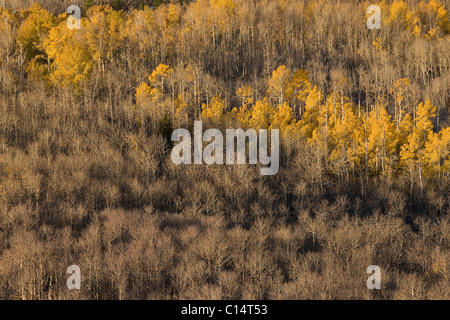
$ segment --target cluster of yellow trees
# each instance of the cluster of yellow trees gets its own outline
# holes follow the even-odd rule
[[[279,129],[286,141],[298,137],[303,137],[312,145],[322,150],[325,155],[328,169],[335,174],[342,175],[365,168],[367,174],[392,174],[400,170],[407,170],[413,176],[418,175],[421,184],[423,174],[441,176],[450,174],[450,127],[446,128],[437,133],[433,131],[433,120],[437,109],[428,100],[413,108],[413,115],[407,113],[396,123],[387,111],[387,102],[380,101],[370,112],[362,111],[340,92],[332,93],[327,96],[316,86],[310,82],[306,71],[300,70],[293,73],[284,65],[274,71],[269,83],[267,94],[263,99],[254,101],[252,86],[245,85],[239,88],[236,93],[241,99],[242,105],[229,110],[227,102],[220,96],[214,96],[209,105],[203,103],[201,117],[212,126],[221,127],[228,126],[245,128],[268,129]],[[158,101],[163,95],[164,81],[174,70],[168,66],[160,64],[149,77],[150,85],[145,82],[137,89],[138,109],[143,110],[144,105],[148,106],[147,112],[163,114]],[[181,100],[174,100],[175,115],[179,118],[186,118]],[[409,79],[401,79],[394,83],[394,90],[399,87],[400,83],[407,84]],[[402,100],[399,93],[394,97],[399,104]]]
[[[427,3],[420,0],[417,10],[411,10],[404,1],[393,1],[390,5],[383,1],[380,4],[381,13],[384,13],[384,20],[386,24],[399,23],[404,28],[419,36],[424,33],[429,40],[436,37],[439,31],[450,32],[450,27],[448,19],[448,13],[445,9],[444,4],[436,0],[432,0]],[[430,21],[436,21],[434,24],[430,23]],[[430,19],[431,16],[435,19]]]
[[[387,112],[387,101],[380,100],[369,110],[362,110],[340,91],[326,95],[308,79],[308,75],[303,69],[293,72],[284,66],[280,66],[269,81],[267,95],[255,101],[252,87],[247,85],[241,86],[236,93],[242,102],[240,106],[230,110],[228,102],[219,95],[201,107],[201,117],[215,124],[260,128],[279,128],[286,139],[301,135],[325,153],[328,170],[339,175],[360,170],[368,174],[391,173],[401,169],[407,170],[413,175],[426,175],[448,176],[450,165],[449,155],[450,129],[446,128],[437,133],[433,131],[433,118],[437,109],[428,100],[413,108],[411,115],[404,110],[403,90],[409,85],[409,78],[400,79],[393,84],[392,91],[395,98],[395,112],[394,119]],[[182,7],[177,5],[163,5],[154,10],[148,7],[128,13],[114,10],[108,6],[95,6],[89,9],[81,22],[82,30],[70,30],[66,25],[67,13],[55,17],[36,3],[27,9],[14,13],[6,9],[0,11],[0,34],[8,35],[14,34],[18,49],[25,54],[25,65],[29,78],[42,80],[49,86],[72,87],[77,91],[81,90],[83,82],[91,76],[94,70],[101,74],[107,65],[113,64],[118,53],[128,54],[124,46],[136,55],[129,54],[129,65],[134,64],[133,60],[148,54],[152,58],[151,51],[153,47],[165,48],[165,53],[159,52],[157,56],[169,58],[175,43],[188,34],[194,27],[186,17],[181,25]],[[184,97],[185,92],[175,90],[174,69],[161,63],[148,78],[149,84],[145,82],[137,89],[137,107],[142,122],[147,112],[152,114],[155,119],[161,118],[167,106],[167,99],[171,100],[171,115],[175,126],[185,124],[191,115],[200,116],[200,112],[189,113],[189,100]],[[448,13],[439,1],[432,0],[428,2],[421,1],[416,11],[411,10],[404,1],[395,1],[389,5],[384,1],[379,4],[382,10],[384,23],[399,25],[418,36],[426,36],[429,40],[438,39],[450,32]],[[237,9],[234,0],[200,0],[190,4],[193,13],[207,10],[211,11],[204,23],[217,25],[217,33],[205,34],[204,38],[225,34]],[[323,1],[309,3],[306,9],[307,17],[314,17],[314,11],[327,4]],[[1,51],[0,57],[4,59],[10,56]],[[382,49],[381,44],[375,41],[375,48]],[[349,80],[342,77],[342,87]]]
[[[199,0],[189,4],[190,15],[183,15],[181,6],[173,4],[159,6],[156,10],[149,7],[128,13],[114,10],[109,6],[94,6],[87,11],[81,22],[82,30],[71,30],[66,27],[67,14],[63,13],[56,17],[36,3],[26,9],[14,13],[7,9],[0,9],[0,34],[4,37],[14,37],[19,47],[27,56],[27,70],[30,75],[43,77],[50,84],[79,86],[83,80],[90,76],[96,65],[101,71],[105,63],[114,61],[113,56],[127,44],[141,59],[145,54],[150,59],[155,56],[170,59],[177,42],[183,39],[188,41],[193,31],[206,33],[199,36],[207,38],[225,37],[239,12],[235,0]],[[418,37],[425,36],[430,40],[439,39],[450,33],[450,25],[447,11],[441,2],[434,0],[421,1],[415,11],[403,1],[395,1],[388,5],[385,0],[379,3],[382,13],[382,20],[385,25],[398,26],[410,31]],[[316,2],[309,2],[305,8],[302,2],[293,5],[299,5],[309,21],[313,19],[317,12],[323,11],[329,4],[324,0]],[[378,48],[383,48],[382,39],[378,38],[373,43]],[[286,7],[292,5],[292,1],[285,0],[278,5]],[[152,52],[153,48],[162,46],[165,52]],[[2,52],[0,60],[6,55]],[[210,35],[209,30],[213,30]]]

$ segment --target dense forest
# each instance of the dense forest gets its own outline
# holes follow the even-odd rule
[[[449,299],[450,214],[450,10],[448,1],[250,0],[142,1],[136,0],[34,1],[0,0],[0,299]],[[196,119],[209,128],[280,129],[281,138],[280,171],[274,176],[260,176],[259,165],[175,165],[170,159],[172,130],[183,128],[191,130]],[[368,290],[366,267],[377,264],[382,270],[382,290]],[[66,268],[72,264],[81,267],[82,290],[68,290]],[[366,24],[370,4],[381,7],[381,29],[370,30]],[[81,7],[80,29],[67,27],[69,5]]]

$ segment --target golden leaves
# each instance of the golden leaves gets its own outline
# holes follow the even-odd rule
[[[21,12],[20,15],[24,20],[18,30],[17,37],[17,42],[19,46],[23,46],[25,48],[28,58],[32,58],[41,53],[43,39],[45,39],[50,29],[54,26],[55,20],[54,16],[52,15],[46,10],[36,3],[33,3],[28,9]]]
[[[226,103],[224,99],[222,97],[218,96],[214,96],[210,104],[209,105],[203,104],[202,105],[202,119],[208,120],[211,124],[216,125],[220,125],[223,121],[223,117],[226,107]]]

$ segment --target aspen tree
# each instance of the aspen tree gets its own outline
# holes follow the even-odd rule
[[[290,70],[285,66],[283,65],[279,67],[274,72],[273,70],[272,77],[269,82],[269,93],[275,96],[278,100],[278,104],[282,105],[285,101],[286,91],[287,90],[292,76]]]
[[[432,105],[428,99],[425,103],[420,103],[417,109],[417,114],[414,127],[411,134],[407,138],[406,144],[402,146],[400,155],[402,162],[406,165],[410,172],[411,176],[411,184],[413,184],[412,176],[415,169],[417,169],[421,190],[423,190],[423,152],[425,144],[429,136],[431,135],[433,127],[432,120],[435,117],[436,107]]]
[[[50,29],[54,26],[55,20],[54,16],[37,3],[33,3],[28,9],[20,12],[20,16],[23,21],[17,32],[17,41],[19,45],[23,46],[29,59],[33,58],[38,55],[42,54],[42,44]]]
[[[449,176],[450,172],[450,128],[448,127],[437,133],[431,132],[425,144],[424,155],[424,165],[426,169],[427,174],[431,176],[437,174],[439,179]]]

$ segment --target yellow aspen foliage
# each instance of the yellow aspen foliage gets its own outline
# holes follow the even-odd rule
[[[165,22],[165,26],[166,28],[170,28],[180,23],[181,19],[181,9],[180,7],[173,4],[170,4],[167,8]]]
[[[303,102],[307,99],[306,98],[311,90],[312,85],[308,78],[308,74],[305,70],[301,69],[295,72],[286,90],[285,95],[290,104],[294,98],[296,98]]]
[[[218,31],[222,34],[227,30],[232,22],[232,18],[235,12],[236,4],[233,0],[206,0],[205,3],[209,2],[209,6],[211,9],[211,15],[212,21],[209,21],[218,27]],[[201,1],[197,1],[199,7],[205,8],[204,4],[202,5]]]
[[[395,127],[391,120],[392,117],[388,113],[384,104],[378,104],[369,114],[367,118],[367,136],[368,142],[369,164],[370,171],[378,172],[385,169],[386,165],[390,164],[390,156],[396,153]]]
[[[450,23],[448,15],[449,15],[443,3],[435,0],[430,0],[428,3],[424,1],[420,1],[418,8],[416,12],[416,15],[423,29],[427,30],[426,33],[430,40],[433,35],[440,36],[445,35],[450,33]]]
[[[233,108],[229,115],[231,119],[235,121],[237,125],[243,128],[247,128],[250,124],[251,112],[248,107],[254,102],[253,95],[253,89],[247,85],[243,85],[235,92],[240,99],[242,103],[241,107],[237,107]]]
[[[308,4],[305,11],[305,15],[306,19],[311,20],[313,20],[315,16],[316,16],[323,10],[325,10],[329,8],[329,4],[328,4],[327,0],[317,0],[319,1],[314,1],[308,2]]]
[[[156,11],[156,15],[159,15],[164,18],[163,23],[162,39],[165,43],[167,47],[167,55],[171,53],[175,47],[175,43],[180,40],[181,36],[179,30],[181,19],[181,7],[174,4],[170,4],[167,6],[163,5],[158,7]]]
[[[303,125],[301,129],[301,133],[306,137],[311,137],[314,129],[318,126],[318,122],[321,102],[323,98],[323,94],[317,86],[314,87],[309,93],[305,101],[305,112],[303,116]]]
[[[234,12],[236,5],[236,3],[232,0],[210,0],[211,7],[217,10],[225,10],[225,11],[227,15],[232,15]]]
[[[184,93],[180,93],[175,100],[175,119],[174,119],[177,125],[177,127],[181,127],[183,125],[182,124],[187,124],[189,115],[188,110],[189,104],[185,101],[188,100],[184,97],[185,95]]]
[[[417,110],[414,128],[407,138],[407,142],[402,146],[400,154],[402,162],[411,168],[420,160],[423,155],[423,149],[427,140],[428,136],[432,135],[433,124],[432,123],[432,118],[435,117],[436,107],[432,105],[428,99],[425,103],[420,103]]]
[[[376,37],[374,41],[372,43],[378,51],[382,49],[383,48],[381,40],[379,37]]]
[[[391,92],[394,96],[395,102],[395,111],[394,118],[395,116],[395,121],[397,125],[401,122],[403,114],[402,102],[404,101],[405,97],[404,95],[410,85],[410,80],[407,78],[402,78],[395,81],[391,90]]]
[[[19,22],[19,20],[17,16],[10,10],[6,8],[0,8],[0,17],[1,21],[0,26],[0,32],[5,34],[6,30],[11,30],[10,27],[14,24]]]
[[[329,101],[333,101],[333,104],[332,113],[330,109],[329,115],[330,113],[331,115],[333,125],[335,123],[344,121],[348,114],[349,113],[353,112],[353,105],[349,100],[349,98],[341,94],[342,93],[336,94],[334,93],[329,96]]]
[[[431,132],[425,145],[424,157],[424,161],[426,169],[426,173],[430,175],[434,175],[436,174],[440,177],[444,176],[448,176],[450,173],[450,126],[437,133]]]
[[[400,154],[402,163],[412,170],[411,168],[414,168],[416,163],[418,160],[419,153],[418,152],[422,145],[423,147],[423,142],[421,139],[420,134],[417,134],[417,132],[412,133],[414,134],[409,135],[407,139],[407,143],[401,147],[401,152]]]
[[[91,53],[76,29],[71,30],[67,28],[64,20],[56,27],[51,29],[49,35],[43,43],[43,47],[48,57],[51,61],[49,78],[52,83],[60,85],[64,87],[69,85],[78,90],[85,79],[89,77],[94,67],[93,58]]]
[[[410,10],[408,14],[408,19],[407,23],[408,23],[407,29],[416,37],[420,37],[421,36],[422,28],[421,22],[417,12],[417,9],[416,11],[412,10]]]
[[[37,83],[41,80],[45,85],[47,87],[51,85],[51,82],[48,76],[48,66],[39,62],[39,60],[43,56],[39,55],[30,60],[27,64],[25,68],[25,69],[30,80]]]
[[[5,62],[8,63],[10,58],[12,58],[12,53],[13,53],[16,36],[15,26],[19,23],[19,19],[8,9],[0,9],[0,65]]]
[[[389,9],[389,13],[388,22],[391,24],[398,24],[404,28],[406,28],[411,25],[410,24],[413,18],[413,12],[408,8],[407,4],[403,1],[400,1],[394,0]]]
[[[246,85],[242,86],[236,91],[236,93],[240,98],[242,102],[242,106],[244,107],[244,106],[252,104],[254,100],[253,97],[253,90],[250,86]]]
[[[250,126],[251,112],[250,108],[246,105],[238,108],[237,107],[233,108],[229,115],[234,122],[236,122],[237,125],[242,128],[247,128]]]
[[[327,130],[335,124],[339,118],[339,116],[336,111],[336,109],[340,108],[340,102],[336,100],[335,96],[336,97],[335,93],[331,92],[328,96],[327,99],[324,104],[320,109],[319,116],[319,124],[321,124],[327,126]]]
[[[219,125],[223,123],[224,119],[224,115],[226,107],[226,103],[224,99],[220,96],[214,96],[212,100],[209,104],[210,105],[202,104],[202,116],[201,114],[202,119],[207,121],[211,124],[215,125]]]
[[[429,4],[436,17],[436,21],[440,28],[443,33],[446,34],[450,33],[450,27],[449,14],[444,5],[442,2],[434,0],[430,0]]]
[[[131,42],[130,49],[137,55],[138,59],[149,58],[150,50],[155,47],[158,41],[156,30],[155,18],[154,17],[154,10],[147,6],[142,10],[134,10],[130,15],[125,24],[125,30],[124,30],[127,40]]]
[[[139,111],[136,121],[142,125],[144,125],[144,117],[149,116],[153,121],[153,125],[165,115],[169,115],[167,105],[164,101],[165,88],[164,87],[164,81],[173,70],[168,65],[161,64],[147,77],[151,85],[148,85],[144,80],[136,90],[136,104],[135,108]],[[174,118],[176,114],[176,109],[175,98],[172,102],[172,110],[170,113],[172,116],[172,120],[176,120]],[[181,107],[185,107],[180,105],[178,107],[178,120],[180,123],[183,116]]]
[[[138,102],[142,104],[146,101],[144,100],[149,100],[155,103],[162,97],[162,93],[158,88],[154,88],[150,86],[145,82],[142,82],[140,88],[139,86],[136,90],[136,97]]]
[[[160,87],[162,92],[164,89],[164,85],[165,81],[167,78],[174,70],[167,65],[163,64],[161,64],[154,70],[153,70],[152,74],[148,76],[148,79],[152,85],[156,87]]]
[[[421,33],[421,29],[420,25],[415,24],[413,29],[413,33],[415,37],[420,37]]]
[[[141,99],[146,96],[150,95],[151,89],[151,88],[146,82],[142,82],[140,86],[136,89],[136,97]]]
[[[14,30],[15,30],[14,26],[16,26],[20,22],[18,17],[12,12],[8,9],[4,9],[0,8],[0,34],[4,37],[10,36],[12,38],[15,34]]]
[[[441,1],[434,0],[430,0],[428,4],[436,15],[438,19],[446,22],[446,18],[448,17],[448,13],[444,5]]]
[[[418,107],[417,108],[415,126],[418,132],[425,134],[429,133],[433,128],[432,118],[436,117],[436,107],[432,105],[429,99],[424,103],[420,103]]]
[[[408,78],[403,78],[395,81],[393,85],[395,95],[396,103],[399,104],[404,100],[404,95],[403,95],[407,88],[410,84],[410,82]]]
[[[348,105],[347,108],[344,119],[336,122],[329,135],[329,141],[331,152],[328,158],[329,165],[335,174],[340,174],[349,169],[354,167],[357,162],[357,156],[361,153],[357,151],[360,150],[359,144],[363,142],[359,140],[362,134],[354,129],[363,127],[361,121],[354,113]]]
[[[270,121],[273,115],[274,111],[266,97],[262,101],[260,100],[256,101],[255,105],[251,108],[251,112],[250,127],[257,129],[268,129],[270,125]]]
[[[201,117],[209,126],[222,127],[231,123],[243,128],[266,129],[280,129],[283,139],[288,139],[294,135],[301,134],[309,144],[319,150],[331,173],[342,177],[350,172],[357,173],[366,166],[371,174],[389,175],[402,168],[408,168],[411,178],[418,174],[422,177],[422,173],[443,175],[447,170],[444,163],[448,163],[447,131],[437,134],[432,132],[436,109],[429,100],[418,105],[414,120],[408,112],[401,119],[396,126],[384,100],[378,101],[369,113],[361,115],[351,101],[339,89],[337,93],[330,93],[326,98],[317,86],[312,87],[305,72],[295,73],[287,83],[280,77],[288,68],[278,68],[275,73],[268,94],[264,99],[253,102],[253,89],[247,85],[240,86],[236,93],[242,104],[227,113],[227,102],[220,96],[215,95],[210,103],[201,105]],[[160,64],[148,77],[148,81],[144,82],[137,88],[136,95],[139,106],[143,106],[156,120],[161,116],[160,107],[166,105],[172,92],[168,90],[171,77],[176,74],[168,65]],[[174,123],[187,125],[190,117],[194,116],[188,90],[171,96]],[[275,92],[280,93],[282,89],[285,93],[291,90],[299,96],[302,90],[308,93],[303,96],[305,111],[300,122],[295,119],[294,111],[288,100],[273,107],[268,96]],[[394,81],[393,90],[397,104],[404,102],[404,93],[409,84],[409,79],[405,78]],[[338,88],[346,86],[338,81]]]
[[[136,94],[137,102],[143,105],[146,101],[150,101],[153,103],[157,103],[163,96],[165,90],[164,83],[167,78],[174,70],[167,65],[160,64],[148,77],[150,84],[149,86],[146,82],[142,82],[140,86],[136,90]]]
[[[126,34],[125,30],[125,14],[121,11],[115,11],[109,6],[93,6],[86,12],[87,18],[83,25],[84,35],[83,33],[84,40],[92,53],[93,58],[97,63],[101,64],[107,61],[112,61],[114,55],[121,47]]]
[[[310,123],[306,122],[306,125],[301,128],[300,132],[308,138],[308,142],[312,145],[321,145],[324,151],[328,145],[328,140],[331,129],[330,122],[330,115],[332,111],[332,99],[327,99],[324,104],[322,101],[322,94],[319,90],[315,95],[315,90],[311,91],[312,95],[308,97],[306,102],[307,106],[304,116],[312,120]],[[314,103],[314,99],[321,99],[320,101],[318,100],[316,107],[311,108],[310,103]],[[312,134],[307,132],[312,130]],[[331,92],[330,97],[334,96]]]
[[[425,36],[429,41],[431,41],[435,38],[436,34],[436,30],[437,32],[436,28],[431,28]]]
[[[290,70],[286,66],[282,65],[272,72],[272,77],[269,81],[269,94],[273,95],[277,99],[279,104],[283,104],[288,86],[290,82],[292,76]]]
[[[413,120],[410,114],[406,114],[403,118],[398,127],[396,127],[395,133],[395,137],[396,145],[399,147],[407,143],[407,139],[410,134],[412,133],[414,126]]]
[[[164,46],[164,51],[159,53],[165,58],[170,57],[175,49],[177,42],[181,40],[181,33],[180,31],[182,10],[181,7],[174,4],[163,4],[158,6],[154,12],[153,17],[150,21],[149,30],[147,30],[147,35],[151,37],[151,42],[156,41],[158,46]],[[153,32],[148,33],[148,31],[153,30]],[[153,33],[153,38],[150,34]],[[151,17],[149,13],[148,17]]]
[[[152,120],[153,118],[153,124],[164,116],[168,111],[167,104],[164,103],[164,95],[166,92],[164,83],[167,78],[174,70],[167,65],[161,64],[147,77],[150,85],[144,81],[136,90],[136,108],[139,112],[137,122],[142,125],[144,124],[143,120],[145,116],[149,115]],[[172,121],[177,113],[176,112],[175,98],[172,102]],[[178,120],[180,123],[183,116],[182,109],[178,109]]]
[[[270,129],[279,129],[284,138],[287,134],[293,133],[296,128],[296,122],[293,113],[292,109],[286,101],[283,105],[279,105],[277,109],[271,114],[270,125]]]
[[[319,111],[317,119],[317,123],[319,127],[324,127],[325,131],[325,133],[328,137],[329,130],[330,128],[330,116],[332,113],[333,108],[331,99],[329,99],[319,106]]]
[[[350,139],[351,139],[347,145],[347,149],[349,161],[353,172],[364,163],[365,147],[365,138],[364,125],[362,120],[357,116],[355,112],[351,112],[353,113],[348,113],[349,118],[348,119],[349,125],[353,127],[351,132]]]
[[[367,119],[363,119],[360,123],[360,125],[354,128],[352,136],[354,140],[352,142],[352,148],[351,152],[350,159],[352,166],[352,172],[359,168],[361,168],[365,165],[366,145],[366,128],[367,124],[365,123]]]
[[[20,17],[23,21],[17,33],[17,43],[24,48],[28,59],[30,59],[38,55],[42,54],[42,43],[48,34],[49,30],[54,26],[55,20],[54,16],[37,3],[33,3],[29,8],[20,12]]]

